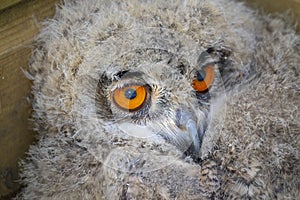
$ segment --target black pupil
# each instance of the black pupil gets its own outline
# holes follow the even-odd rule
[[[203,81],[205,78],[206,74],[204,70],[200,70],[202,71],[198,71],[197,74],[197,80],[199,81]]]
[[[128,88],[125,92],[125,96],[126,98],[131,100],[135,98],[137,95],[136,90],[135,90],[131,88],[129,90]]]

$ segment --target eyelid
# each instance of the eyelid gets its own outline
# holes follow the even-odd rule
[[[143,73],[138,71],[134,71],[124,70],[125,71],[120,71],[115,74],[114,77],[117,77],[114,79],[118,80],[127,79],[140,79],[142,77]]]
[[[205,68],[205,66],[207,66],[215,64],[216,60],[206,51],[204,52],[202,52],[198,58],[197,63],[200,65],[197,67]]]

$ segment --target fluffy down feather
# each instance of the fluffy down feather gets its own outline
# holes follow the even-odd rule
[[[36,45],[30,64],[30,72],[34,78],[33,91],[34,97],[33,102],[35,129],[39,134],[39,141],[30,147],[28,159],[22,162],[22,181],[25,187],[16,199],[286,199],[297,199],[300,195],[300,165],[299,158],[300,140],[299,113],[298,109],[300,100],[299,90],[300,40],[291,27],[281,18],[272,18],[260,15],[237,2],[228,0],[194,1],[154,1],[143,0],[125,1],[85,0],[77,1],[66,0],[58,9],[54,19],[48,21],[36,40]],[[174,124],[175,111],[178,106],[191,108],[196,118],[205,131],[200,151],[196,157],[191,157],[180,148],[186,141],[175,143],[181,135],[170,135],[163,139],[159,134],[153,139],[134,137],[122,130],[117,124],[128,115],[112,107],[107,91],[115,80],[117,72],[132,69],[142,71],[149,78],[143,78],[157,86],[152,88],[158,100],[153,104],[146,118],[143,112],[134,120],[147,126],[157,127],[167,132],[176,133],[177,128]],[[200,52],[208,52],[220,71],[210,91],[210,101],[201,96],[197,98],[190,84],[194,68],[198,64]],[[176,66],[183,66],[184,76],[179,73]],[[173,62],[163,62],[169,59]]]

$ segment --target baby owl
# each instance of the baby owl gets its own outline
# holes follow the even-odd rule
[[[57,9],[54,19],[48,20],[36,40],[30,63],[30,77],[33,81],[33,97],[32,101],[34,128],[38,133],[38,141],[30,147],[27,160],[22,161],[21,181],[25,187],[16,199],[237,199],[296,199],[300,197],[300,140],[299,103],[300,37],[296,35],[292,25],[287,23],[284,16],[273,17],[261,15],[238,2],[227,0],[160,0],[133,0],[129,1],[113,0],[65,0]]]

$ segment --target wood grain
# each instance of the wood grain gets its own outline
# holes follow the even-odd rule
[[[57,0],[30,0],[25,1],[1,1],[0,8],[12,6],[0,12],[0,198],[6,199],[10,195],[17,191],[19,186],[15,181],[18,177],[18,160],[23,157],[24,153],[28,148],[29,144],[34,140],[34,134],[30,127],[28,119],[30,116],[30,105],[27,98],[30,93],[30,82],[25,76],[21,69],[27,69],[27,63],[31,53],[32,43],[41,26],[41,21],[46,18],[53,16],[55,9],[55,3],[60,2]]]
[[[0,3],[0,11],[8,8],[22,1],[23,0],[1,0]]]
[[[288,11],[289,11],[292,17],[294,23],[298,24],[297,29],[298,34],[300,31],[300,24],[299,26],[300,18],[300,0],[284,0],[286,1],[280,0],[239,0],[245,2],[249,5],[255,9],[259,9],[262,10],[267,13],[285,13]]]

